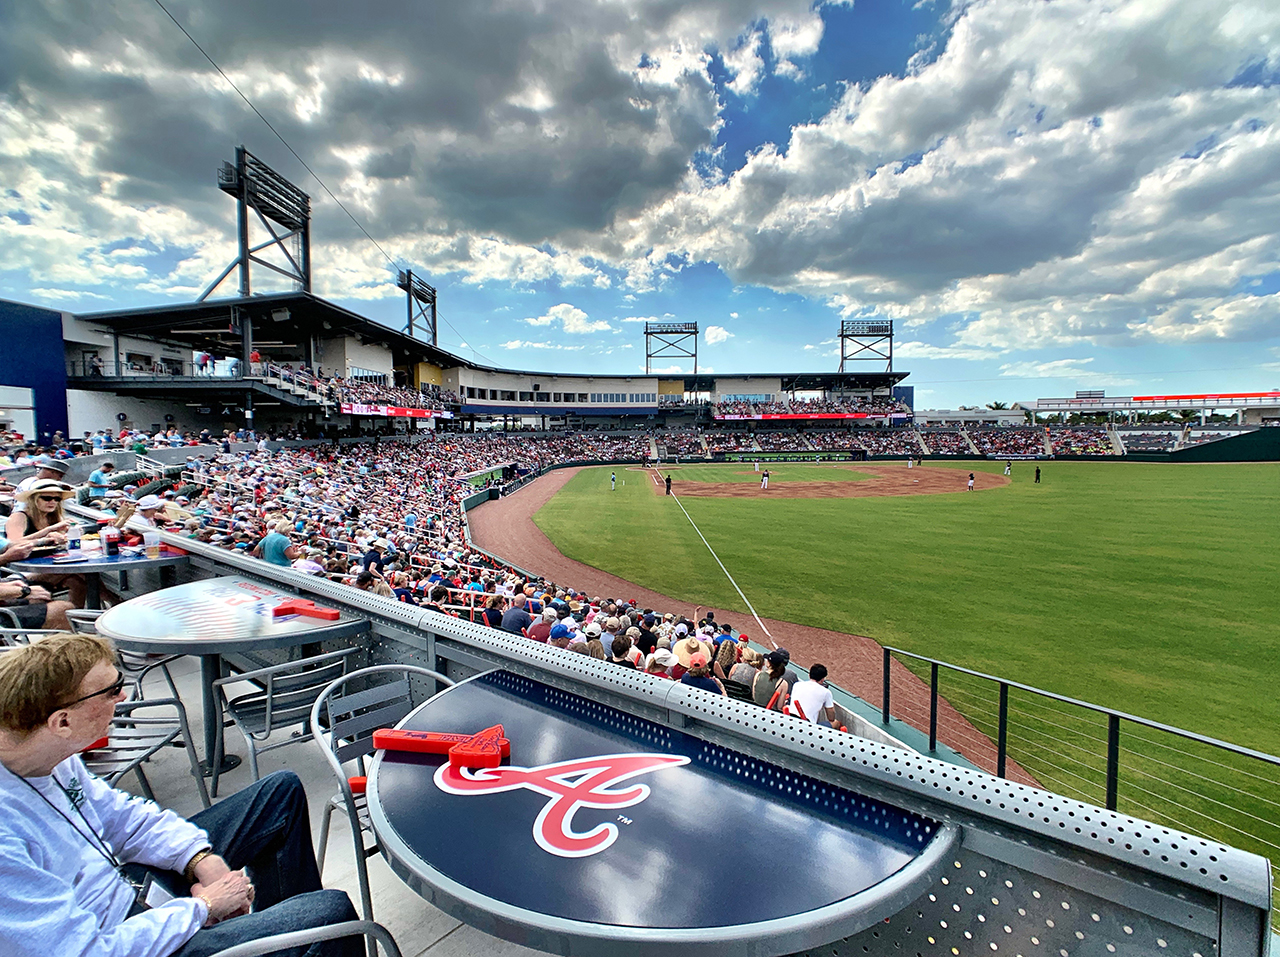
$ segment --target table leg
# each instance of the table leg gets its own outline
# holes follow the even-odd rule
[[[223,717],[217,699],[217,693],[214,683],[221,675],[222,660],[220,654],[201,655],[202,703],[203,711],[205,758],[201,763],[201,773],[207,777],[212,776],[212,760],[223,733]],[[241,757],[224,753],[220,773],[224,773],[240,765]]]
[[[101,609],[101,582],[100,575],[95,572],[89,572],[85,574],[86,584],[86,609],[95,610]]]
[[[159,572],[160,584],[162,588],[174,587],[177,581],[177,570],[176,566],[170,565],[160,567]]]

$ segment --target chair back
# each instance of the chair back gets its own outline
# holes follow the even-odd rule
[[[227,704],[228,710],[244,719],[252,718],[258,732],[264,739],[276,729],[303,723],[311,713],[313,705],[329,684],[343,676],[349,657],[360,649],[349,648],[215,680],[215,686],[248,680],[259,684],[259,689],[233,697]]]
[[[417,675],[435,680],[449,686],[456,683],[439,672],[410,664],[386,664],[363,668],[339,677],[326,687],[312,705],[311,716],[312,736],[322,750],[346,793],[349,786],[342,765],[348,761],[357,760],[363,772],[363,759],[373,753],[373,731],[394,726],[413,710],[411,676]],[[390,680],[349,693],[345,690],[351,682],[378,675],[392,676]],[[326,721],[321,721],[322,712]]]

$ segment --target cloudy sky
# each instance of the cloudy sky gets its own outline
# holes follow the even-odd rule
[[[441,345],[478,360],[534,370],[643,370],[645,318],[700,322],[700,367],[720,372],[831,370],[837,366],[840,318],[883,316],[897,321],[897,368],[911,371],[920,407],[1017,400],[1103,387],[1112,395],[1280,387],[1280,5],[1273,0],[1012,0],[946,1],[650,0],[352,4],[346,0],[166,0],[164,4],[396,262],[423,274],[440,289]],[[234,255],[234,203],[216,188],[216,170],[240,142],[313,195],[316,291],[393,326],[404,324],[392,266],[152,0],[0,0],[0,298],[84,311],[193,299]],[[257,290],[279,288],[260,270]]]

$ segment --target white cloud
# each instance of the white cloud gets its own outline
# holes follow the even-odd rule
[[[849,89],[825,117],[794,128],[785,151],[765,146],[722,182],[692,186],[620,225],[617,234],[633,251],[628,282],[672,260],[718,262],[734,280],[828,297],[844,314],[872,311],[913,324],[954,316],[955,348],[1006,349],[1157,339],[1168,341],[1255,336],[1271,303],[1237,292],[1246,279],[1275,270],[1280,234],[1280,102],[1271,86],[1226,86],[1247,64],[1280,63],[1280,6],[1222,0],[1098,3],[1079,0],[1042,4],[992,0],[961,8],[942,54],[908,72]]]
[[[740,97],[753,94],[764,70],[764,62],[760,52],[763,37],[759,31],[753,31],[750,35],[744,38],[737,47],[722,54],[725,66],[732,78],[727,84],[728,89]]]
[[[525,349],[553,350],[562,351],[581,351],[585,349],[585,345],[566,345],[562,343],[542,341],[529,341],[516,339],[501,343],[500,347],[508,350]]]
[[[585,334],[612,330],[610,324],[603,320],[590,320],[586,312],[568,303],[561,303],[552,307],[542,316],[522,319],[522,321],[535,327],[545,327],[560,321],[563,332],[571,334]]]
[[[739,313],[735,311],[730,313],[730,317],[734,319],[740,318],[739,317]]]
[[[1095,360],[1089,357],[1042,361],[1022,361],[1000,365],[1000,376],[1005,377],[1028,379],[1075,379],[1095,385],[1134,385],[1135,380],[1114,373],[1097,371],[1086,367]]]
[[[977,361],[991,359],[1001,354],[1004,350],[949,346],[936,346],[918,341],[906,341],[895,344],[894,353],[896,358],[943,359],[957,359]]]
[[[729,332],[723,327],[716,325],[712,325],[707,327],[704,333],[705,342],[709,345],[719,344],[734,336],[734,334]]]

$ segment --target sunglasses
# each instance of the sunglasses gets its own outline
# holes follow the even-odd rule
[[[54,503],[63,501],[61,496],[37,496],[37,500],[40,502],[52,502]]]
[[[120,693],[126,683],[126,679],[122,671],[117,667],[117,676],[114,682],[103,688],[62,705],[58,710],[62,710],[73,706],[96,697],[105,695],[114,696]]]

